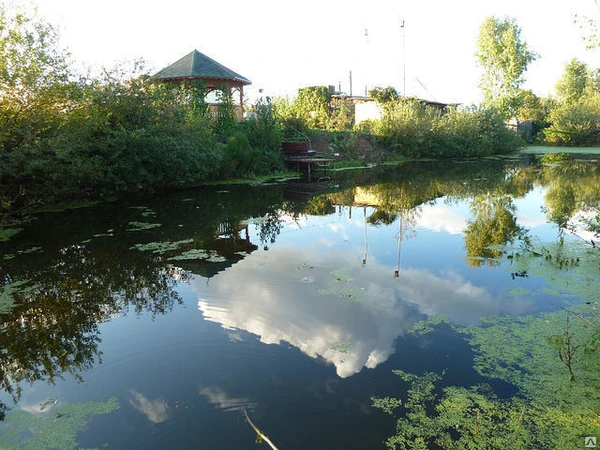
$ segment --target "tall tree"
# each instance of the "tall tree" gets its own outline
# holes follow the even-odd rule
[[[592,79],[588,65],[574,57],[570,62],[565,65],[564,73],[557,82],[555,87],[557,95],[564,103],[573,104],[580,100],[589,84],[591,83]]]
[[[68,92],[70,74],[68,66],[68,53],[59,47],[58,32],[33,12],[26,12],[22,9],[11,5],[0,4],[0,149],[8,151],[37,140],[42,132],[49,128],[49,124],[55,119],[59,111],[64,110],[69,97]]]
[[[529,64],[536,59],[538,55],[529,49],[526,42],[521,38],[521,30],[514,18],[507,18],[499,19],[493,16],[487,18],[480,27],[477,45],[477,51],[475,55],[479,64],[483,69],[480,87],[483,93],[483,105],[496,108],[508,118],[513,116],[520,103],[519,87],[524,83],[524,74]]]

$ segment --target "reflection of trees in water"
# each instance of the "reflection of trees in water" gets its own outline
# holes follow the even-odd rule
[[[483,264],[491,266],[498,264],[497,258],[501,257],[502,251],[497,248],[513,242],[516,237],[524,231],[518,225],[514,214],[516,209],[511,197],[503,194],[489,194],[475,197],[472,202],[471,207],[474,214],[474,220],[471,220],[465,230],[465,245],[468,264],[473,267],[479,267]]]
[[[376,226],[383,224],[384,225],[390,225],[395,222],[398,216],[397,213],[379,209],[378,209],[370,215],[367,219],[367,223],[371,225]]]
[[[594,218],[587,221],[587,231],[597,232],[595,224],[600,216],[600,179],[599,166],[574,160],[568,155],[558,155],[546,155],[541,160],[544,164],[540,170],[539,181],[547,190],[545,197],[545,210],[549,220],[557,225],[560,230],[576,228],[572,221],[577,212],[588,212]]]
[[[0,354],[0,387],[17,401],[21,398],[21,383],[31,383],[42,380],[50,383],[68,373],[81,381],[81,373],[93,367],[95,363],[101,361],[99,324],[116,314],[126,314],[130,309],[138,313],[149,312],[153,315],[166,313],[182,300],[174,289],[175,279],[185,277],[185,273],[179,273],[176,268],[160,264],[158,259],[142,259],[137,255],[129,256],[99,249],[89,250],[83,245],[74,245],[59,252],[49,265],[13,267],[11,271],[35,284],[35,289],[14,293],[16,305],[10,313],[0,315],[0,332],[2,347]],[[6,275],[4,283],[13,281]]]
[[[273,210],[268,212],[258,226],[259,230],[259,237],[261,244],[266,249],[268,249],[269,244],[274,244],[283,227],[283,221],[281,218],[282,212],[278,210]]]

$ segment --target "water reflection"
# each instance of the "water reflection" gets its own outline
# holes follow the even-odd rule
[[[245,410],[251,411],[257,407],[256,403],[251,401],[247,398],[230,396],[225,390],[217,386],[199,387],[199,394],[204,397],[213,405],[222,410],[243,412]]]
[[[589,242],[597,240],[600,197],[600,177],[596,166],[566,159],[531,159],[525,167],[514,161],[481,161],[458,164],[412,164],[380,174],[364,171],[356,175],[336,174],[332,183],[281,185],[251,188],[209,189],[145,200],[150,207],[120,205],[44,218],[6,243],[1,243],[0,295],[10,295],[10,310],[0,315],[0,387],[17,401],[28,383],[49,382],[68,375],[80,380],[102,360],[102,338],[99,324],[117,317],[146,314],[152,317],[170,313],[183,301],[178,291],[187,282],[195,292],[198,307],[205,319],[226,329],[232,344],[254,333],[265,344],[289,343],[309,356],[331,363],[341,379],[384,363],[395,350],[397,339],[423,317],[442,313],[458,324],[476,324],[481,316],[524,313],[539,310],[522,279],[514,280],[499,265],[505,244],[536,235],[524,227],[552,226],[553,237],[574,231]],[[125,401],[154,424],[168,422],[170,410],[160,394],[133,385]],[[216,385],[198,387],[198,393],[219,409],[236,411],[253,405],[254,391],[236,396]],[[162,226],[128,232],[130,222],[142,223],[146,218]],[[8,407],[0,403],[0,420]],[[549,255],[556,262],[560,249]],[[513,288],[522,294],[505,295]]]
[[[470,266],[478,267],[483,264],[490,265],[495,265],[499,264],[498,258],[503,254],[501,248],[507,244],[512,244],[517,237],[524,234],[524,230],[519,226],[515,215],[516,209],[512,198],[502,193],[487,193],[489,194],[476,196],[470,204],[475,217],[470,221],[464,231],[466,252]]]
[[[169,419],[169,411],[166,403],[164,399],[160,398],[153,400],[151,400],[139,392],[132,390],[130,392],[131,396],[129,402],[131,406],[146,416],[151,423],[160,423]]]
[[[359,372],[364,368],[373,368],[385,361],[394,352],[395,340],[425,315],[444,314],[457,323],[463,324],[476,323],[481,316],[502,313],[518,313],[527,310],[530,305],[522,299],[507,300],[498,298],[484,287],[477,286],[455,273],[448,273],[443,276],[425,270],[402,269],[397,278],[392,277],[390,267],[380,263],[373,257],[365,267],[357,263],[355,250],[336,251],[335,255],[318,245],[297,247],[283,246],[252,255],[237,264],[236,269],[222,272],[208,287],[202,278],[196,277],[189,282],[200,298],[198,305],[205,319],[218,323],[227,330],[244,330],[257,335],[264,344],[289,343],[313,358],[321,357],[335,366],[338,376],[344,378]]]

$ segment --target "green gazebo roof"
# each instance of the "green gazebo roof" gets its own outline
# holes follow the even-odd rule
[[[251,81],[196,50],[194,50],[173,64],[163,69],[153,76],[153,78],[161,79],[200,78],[220,79],[233,80],[245,85],[251,84]]]

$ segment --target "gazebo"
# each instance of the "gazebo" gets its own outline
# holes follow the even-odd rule
[[[187,80],[203,80],[208,89],[207,100],[212,110],[216,112],[218,105],[216,101],[210,98],[214,91],[222,89],[228,89],[231,94],[234,101],[236,116],[239,121],[243,120],[243,86],[251,84],[251,81],[207,56],[197,50],[194,50],[174,63],[155,74],[152,78],[158,80],[165,82],[181,83]],[[236,91],[239,95],[239,103],[237,102],[238,98]]]

